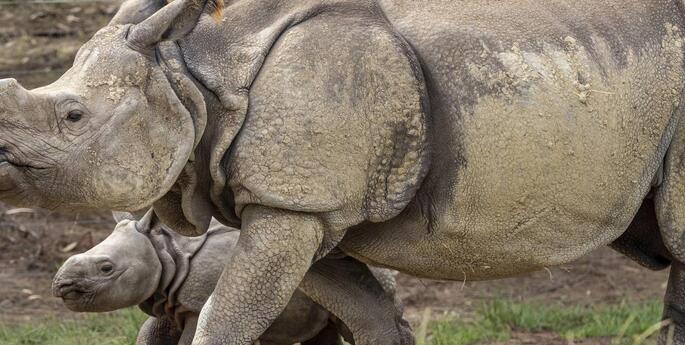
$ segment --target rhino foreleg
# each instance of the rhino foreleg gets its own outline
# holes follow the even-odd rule
[[[663,182],[657,187],[655,197],[656,214],[660,231],[665,245],[672,259],[668,288],[665,296],[664,315],[664,320],[670,320],[669,326],[664,328],[659,338],[659,345],[685,345],[685,263],[685,222],[685,122],[681,118],[670,144],[663,164]],[[685,107],[681,107],[681,117]]]
[[[193,345],[252,345],[279,315],[285,307],[307,271],[320,248],[324,237],[324,225],[317,216],[253,205],[244,208],[241,216],[242,222],[241,234],[233,255],[224,270],[213,293],[202,309]]]

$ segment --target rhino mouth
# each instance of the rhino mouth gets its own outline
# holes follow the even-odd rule
[[[43,170],[49,168],[46,166],[40,166],[32,164],[27,163],[17,159],[15,156],[13,156],[7,148],[0,146],[0,171],[6,170],[11,167],[20,168],[25,168],[37,170]]]

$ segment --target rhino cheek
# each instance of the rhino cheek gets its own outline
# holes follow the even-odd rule
[[[147,104],[156,105],[152,108],[137,109],[135,115],[118,123],[114,123],[89,150],[91,153],[87,159],[98,163],[93,168],[99,175],[93,182],[93,191],[103,203],[104,208],[123,210],[139,210],[147,207],[168,192],[176,181],[187,161],[194,146],[195,132],[191,116],[175,97],[170,87],[166,86],[171,96],[158,89],[164,89],[166,85],[158,85],[157,90],[148,96]]]

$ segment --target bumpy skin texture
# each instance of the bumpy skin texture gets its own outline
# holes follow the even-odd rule
[[[53,284],[54,294],[63,298],[67,306],[74,311],[108,311],[139,304],[142,310],[151,315],[139,332],[137,345],[189,345],[194,337],[198,315],[214,289],[223,269],[224,264],[233,253],[238,239],[238,230],[215,223],[205,236],[194,238],[182,237],[160,225],[151,224],[150,213],[138,222],[125,219],[119,222],[113,234],[88,252],[71,257],[58,271]],[[375,269],[372,275],[368,267],[352,258],[340,259],[327,259],[315,264],[278,318],[259,339],[261,344],[286,345],[302,342],[306,344],[331,345],[339,344],[338,328],[354,344],[391,344],[398,336],[397,325],[408,325],[402,318],[401,306],[395,307],[394,274],[387,270]],[[409,328],[404,328],[401,335],[410,340],[412,334]],[[338,272],[337,267],[356,267],[355,271]],[[112,267],[106,272],[100,269],[106,264]],[[330,264],[340,261],[342,265]]]
[[[136,345],[178,345],[181,338],[182,332],[170,319],[162,317],[161,318],[153,317],[149,317],[144,323],[139,331],[136,341]]]
[[[660,345],[671,344],[678,345],[685,344],[685,306],[682,304],[685,299],[685,265],[679,262],[673,262],[670,273],[667,291],[665,298],[664,312],[663,315],[664,320],[671,320],[667,327],[662,328],[658,341]]]
[[[242,228],[241,237],[216,289],[201,313],[195,344],[252,344],[284,307],[310,265],[336,246],[359,260],[426,277],[460,280],[494,279],[567,262],[619,238],[632,222],[648,237],[654,218],[632,221],[652,188],[659,231],[673,260],[685,261],[683,238],[685,227],[683,164],[685,137],[680,104],[685,82],[683,3],[679,0],[479,1],[345,0],[229,1],[221,23],[197,15],[207,6],[203,0],[176,0],[136,26],[141,12],[130,6],[120,14],[118,25],[104,28],[79,55],[75,68],[53,86],[29,92],[8,81],[0,83],[0,162],[0,199],[26,205],[94,206],[133,209],[152,204],[162,217],[186,234],[203,233],[212,216]],[[76,140],[53,134],[62,122],[53,123],[49,106],[61,88],[84,97],[82,103],[93,108],[95,129],[106,118],[123,119],[103,131],[86,130]],[[156,43],[166,37],[178,40],[179,48],[169,54]],[[101,151],[112,164],[82,158]],[[164,134],[129,130],[141,123]],[[132,108],[120,108],[132,97],[142,100]],[[159,164],[147,171],[148,160]],[[107,66],[103,73],[92,66]]]
[[[335,315],[343,315],[347,317],[342,320],[352,334],[355,342],[361,344],[389,345],[394,344],[413,344],[413,336],[410,326],[401,314],[402,307],[398,300],[397,307],[389,303],[379,305],[378,301],[386,300],[394,298],[395,292],[395,278],[388,270],[376,269],[371,269],[366,265],[351,258],[337,259],[324,258],[312,266],[306,279],[300,284],[300,289],[316,302],[323,305]],[[373,308],[375,316],[370,318],[360,314],[369,308]]]
[[[562,2],[506,1],[497,6],[467,1],[422,3],[407,1],[388,1],[383,3],[391,21],[412,45],[422,61],[431,97],[432,141],[432,169],[413,201],[400,216],[381,224],[361,225],[349,232],[340,247],[361,260],[398,268],[421,276],[471,280],[490,279],[571,261],[598,247],[610,243],[625,231],[651,187],[681,114],[676,112],[685,82],[683,70],[683,12],[678,2],[623,1],[613,6],[613,2],[575,1],[571,6]]]

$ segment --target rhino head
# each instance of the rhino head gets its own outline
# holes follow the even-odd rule
[[[93,208],[131,210],[142,209],[161,197],[172,187],[192,153],[197,137],[201,136],[186,103],[182,102],[166,76],[157,57],[155,48],[160,41],[180,38],[192,29],[211,1],[177,0],[165,6],[140,23],[131,24],[121,20],[102,29],[79,50],[72,68],[51,85],[31,90],[24,89],[15,79],[0,80],[0,200],[20,206],[73,209]],[[204,109],[202,97],[193,108]]]
[[[110,236],[87,252],[70,257],[60,268],[54,278],[52,287],[54,296],[61,298],[70,310],[80,312],[106,312],[140,304],[151,296],[158,287],[162,274],[162,266],[155,249],[148,237],[151,229],[155,227],[153,211],[149,211],[140,221],[126,220],[119,222]]]

